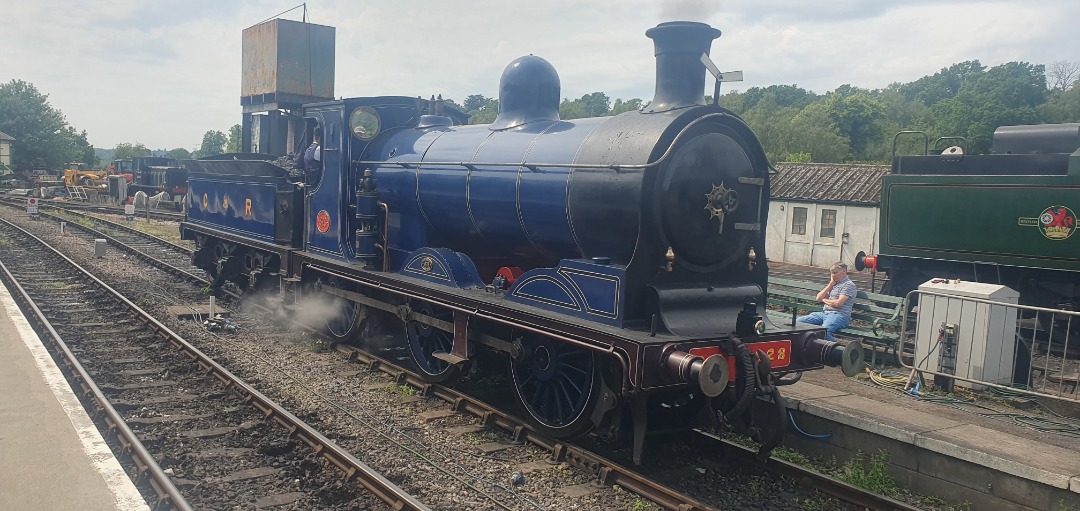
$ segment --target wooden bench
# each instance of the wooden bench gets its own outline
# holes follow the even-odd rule
[[[898,357],[898,347],[902,323],[904,319],[905,298],[867,292],[859,290],[853,307],[851,324],[837,333],[842,337],[856,338],[872,346],[872,365],[876,364],[877,347],[882,347],[887,354],[891,349]],[[770,277],[768,281],[767,312],[772,322],[789,326],[794,324],[796,317],[822,310],[822,304],[815,300],[817,294],[825,285],[774,277]]]

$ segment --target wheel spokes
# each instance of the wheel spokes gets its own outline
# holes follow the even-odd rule
[[[441,381],[456,374],[454,366],[441,359],[435,357],[435,353],[451,353],[453,346],[453,338],[451,334],[434,327],[424,322],[414,320],[406,323],[406,333],[408,340],[410,353],[417,366],[433,381]],[[452,317],[452,311],[439,308],[425,302],[416,302],[409,305],[415,314],[445,321],[447,317]]]
[[[592,386],[594,355],[586,348],[543,340],[527,341],[526,350],[532,357],[513,365],[515,384],[521,401],[536,420],[549,427],[557,428],[566,427],[579,420],[588,404]]]

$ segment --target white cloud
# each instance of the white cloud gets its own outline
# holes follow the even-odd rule
[[[469,94],[495,95],[503,66],[519,56],[531,53],[547,58],[561,74],[564,98],[600,91],[614,98],[652,97],[654,75],[652,45],[643,32],[661,21],[678,19],[708,22],[724,32],[713,45],[712,56],[724,70],[744,70],[748,81],[724,89],[792,83],[822,93],[845,83],[872,89],[915,79],[961,61],[979,59],[988,67],[1013,60],[1047,64],[1080,56],[1080,41],[1066,36],[1080,13],[1080,3],[1068,0],[911,0],[904,2],[857,0],[810,2],[799,0],[552,0],[543,2],[411,1],[370,0],[364,3],[325,0],[308,3],[310,21],[337,27],[336,91],[337,95],[441,95],[461,101]],[[8,3],[4,10],[4,29],[0,31],[0,81],[19,79],[34,83],[77,129],[86,129],[93,145],[109,148],[120,142],[141,142],[152,148],[197,147],[207,129],[224,130],[240,121],[240,46],[242,30],[296,4],[266,0],[241,2],[110,0],[106,1],[38,0]],[[284,16],[299,20],[299,10]]]

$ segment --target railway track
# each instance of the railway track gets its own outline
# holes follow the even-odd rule
[[[204,273],[190,264],[193,248],[181,245],[139,230],[128,225],[92,215],[79,208],[72,209],[62,205],[49,205],[42,208],[50,211],[41,211],[41,216],[58,222],[65,222],[69,228],[81,230],[91,235],[92,239],[104,239],[111,245],[123,249],[155,266],[180,274],[184,274],[190,280],[205,280],[200,276]],[[4,200],[3,205],[21,209],[25,204]]]
[[[303,421],[243,381],[99,279],[33,235],[4,220],[0,224],[0,267],[4,278],[53,346],[67,373],[106,422],[106,436],[119,438],[118,451],[131,453],[139,479],[147,479],[141,489],[152,491],[149,502],[176,509],[226,509],[243,502],[257,508],[306,502],[324,508],[356,504],[372,505],[375,496],[391,509],[429,509]],[[345,479],[361,483],[351,492],[328,493],[321,490],[342,476],[323,473],[321,459],[345,472]],[[361,485],[372,493],[364,496]]]
[[[51,207],[74,211],[80,211],[105,214],[124,215],[125,211],[124,206],[115,206],[68,200],[41,199],[38,203],[44,207]],[[169,211],[160,209],[136,210],[136,216],[141,219],[146,218],[148,214],[150,219],[178,222],[184,220],[184,213],[180,211]],[[0,201],[8,205],[19,207],[26,207],[26,198],[3,197]]]
[[[391,357],[379,356],[347,346],[337,346],[343,358],[382,370],[395,385],[408,384],[414,387],[418,396],[437,399],[447,403],[445,411],[458,415],[471,415],[476,417],[482,430],[496,430],[504,432],[505,437],[500,441],[514,445],[527,442],[542,450],[553,463],[575,467],[595,483],[623,488],[643,496],[663,509],[718,509],[726,507],[707,492],[703,498],[695,498],[693,491],[682,492],[658,481],[661,477],[654,478],[586,448],[565,442],[552,441],[532,431],[526,423],[495,407],[450,388],[426,384],[418,375],[396,364]],[[796,473],[801,467],[785,467],[782,461],[774,459],[765,464],[766,469],[779,470],[778,475],[790,479],[804,481],[821,481],[814,486],[824,488],[823,493],[835,496],[839,501],[859,503],[859,509],[909,509],[901,503],[878,497],[840,484],[838,489],[835,481],[819,474]],[[726,447],[708,445],[705,451],[723,453],[725,458],[751,460],[752,454],[740,452],[732,443]],[[417,449],[416,442],[401,438],[392,428],[374,433],[388,444],[399,441]],[[352,421],[376,424],[385,419],[347,411],[336,405],[332,405]],[[510,499],[503,504],[493,504],[496,508],[511,509],[522,505],[522,497],[511,490],[506,494]],[[438,447],[428,446],[428,458],[439,458]],[[460,468],[442,466],[438,469],[450,472],[463,472]],[[730,482],[714,481],[703,485],[710,486],[730,484]],[[459,433],[448,432],[448,436]]]
[[[769,276],[777,277],[804,282],[816,283],[823,286],[829,282],[828,268],[820,268],[793,264],[775,261],[769,261]],[[868,272],[857,272],[854,268],[850,268],[848,276],[856,285],[859,290],[863,291],[880,293],[882,287],[887,280],[886,274],[873,275]]]

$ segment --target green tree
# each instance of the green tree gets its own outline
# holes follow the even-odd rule
[[[223,132],[215,130],[210,130],[204,134],[201,145],[198,151],[199,156],[202,157],[220,154],[226,152],[226,146],[229,140]]]
[[[565,119],[588,118],[608,115],[611,113],[610,106],[610,99],[605,93],[599,92],[587,94],[576,100],[563,99],[560,105],[560,118]]]
[[[228,138],[226,145],[226,152],[237,153],[241,152],[241,128],[240,124],[235,124],[229,129]]]
[[[599,92],[596,92],[584,95],[581,99],[585,106],[585,117],[596,117],[608,115],[610,111],[610,99],[605,93]]]
[[[49,105],[47,94],[42,94],[33,84],[20,80],[13,80],[5,84],[0,84],[0,130],[16,138],[12,153],[12,166],[19,169],[40,165],[47,168],[58,169],[68,162],[79,161],[92,165],[96,163],[93,153],[93,148],[87,141],[85,131],[79,132],[68,125],[62,112]]]
[[[85,130],[78,132],[73,128],[69,126],[67,130],[73,145],[73,152],[74,158],[71,160],[85,163],[91,168],[98,168],[100,165],[100,159],[96,154],[94,147],[87,141],[87,134]]]
[[[784,108],[779,105],[772,94],[766,94],[742,115],[743,119],[753,130],[762,144],[770,161],[784,161],[788,153],[785,140],[789,135],[789,127],[792,120],[799,112],[797,108],[790,107]]]
[[[798,86],[794,85],[773,85],[766,87],[752,87],[739,96],[733,96],[732,100],[738,98],[740,102],[727,107],[737,112],[744,112],[755,106],[768,95],[779,107],[795,107],[801,109],[817,99],[816,95]]]
[[[135,157],[150,156],[151,152],[145,145],[140,142],[133,143],[119,143],[114,149],[114,159],[129,159]]]
[[[961,87],[983,75],[986,69],[977,59],[954,64],[948,68],[944,68],[934,75],[926,76],[912,82],[901,85],[896,89],[909,100],[921,102],[930,107],[943,100],[954,98],[960,91]]]
[[[823,162],[836,163],[849,161],[852,157],[851,139],[844,135],[832,119],[831,113],[828,106],[820,101],[809,105],[792,118],[786,134],[787,141],[784,148],[788,154],[809,153],[813,162]]]
[[[1047,88],[1044,66],[1020,62],[1010,62],[992,68],[976,78],[964,83],[955,97],[935,103],[932,108],[938,135],[966,137],[968,153],[979,154],[989,152],[993,133],[998,126],[1037,123],[1040,119],[1038,108],[1046,102]]]
[[[719,106],[728,109],[740,115],[746,112],[745,103],[745,93],[737,91],[730,91],[720,96]],[[705,99],[706,104],[712,104],[712,97],[707,95]]]
[[[878,126],[878,135],[870,137],[863,151],[863,159],[867,161],[890,162],[893,155],[893,142],[898,132],[907,130],[930,131],[934,124],[931,109],[920,101],[910,100],[899,92],[897,83],[879,92],[875,97],[885,109]],[[896,154],[921,154],[923,147],[920,139],[909,137],[901,137],[896,140],[897,146]]]
[[[469,112],[482,110],[489,105],[492,100],[482,95],[477,94],[471,95],[466,98],[463,105],[464,111]]]
[[[165,153],[165,157],[172,158],[178,160],[192,159],[192,153],[184,148],[175,148],[170,150]]]
[[[470,115],[469,124],[489,124],[493,122],[498,115],[499,109],[499,103],[497,99],[487,98],[481,95],[471,95],[466,99],[464,107]]]
[[[444,107],[450,108],[464,112],[466,112],[463,106],[459,104],[455,101],[451,99],[444,99]]]
[[[832,122],[842,135],[849,140],[850,146],[856,158],[865,159],[865,150],[872,138],[880,134],[878,124],[883,118],[885,109],[881,103],[870,95],[868,91],[844,84],[827,96],[825,103],[827,113]]]
[[[793,163],[813,163],[813,158],[810,152],[796,152],[794,153],[789,153],[787,156],[785,161]]]
[[[641,109],[644,102],[640,97],[628,100],[616,99],[612,107],[610,114],[615,115],[629,111],[635,111]]]
[[[1043,122],[1052,123],[1080,122],[1080,82],[1075,82],[1070,88],[1056,95],[1046,103],[1038,108],[1039,117]]]
[[[560,119],[567,120],[589,117],[586,113],[586,106],[584,102],[579,99],[577,100],[571,100],[568,98],[564,98],[560,104],[559,111]]]

